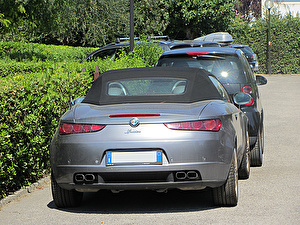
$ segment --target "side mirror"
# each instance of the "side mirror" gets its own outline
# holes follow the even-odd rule
[[[81,97],[80,97],[73,100],[70,105],[71,105],[71,107],[76,105],[76,104],[80,103],[84,100],[85,96]]]
[[[238,105],[244,105],[248,104],[252,101],[252,97],[249,94],[241,92],[236,94],[233,97],[234,103]]]
[[[264,76],[260,75],[256,75],[256,81],[257,85],[263,85],[267,84],[267,80]]]

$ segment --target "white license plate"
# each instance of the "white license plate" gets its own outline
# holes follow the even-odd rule
[[[134,151],[130,152],[116,151],[110,151],[106,153],[106,164],[108,165],[123,164],[133,164],[137,165],[154,164],[162,164],[162,152],[163,151],[160,150],[156,151]]]

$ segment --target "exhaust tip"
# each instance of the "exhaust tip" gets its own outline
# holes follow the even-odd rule
[[[199,176],[197,172],[195,171],[188,171],[187,174],[188,179],[194,179],[194,180],[199,178]]]
[[[184,172],[176,172],[175,177],[179,180],[183,180],[187,178],[187,174]]]
[[[85,180],[85,176],[82,174],[76,174],[75,177],[75,181],[78,182],[83,182]]]
[[[93,174],[75,174],[74,177],[75,183],[85,183],[85,182],[89,183],[93,182],[97,182],[97,177]]]
[[[184,180],[188,181],[189,180],[197,180],[201,179],[200,176],[199,172],[197,171],[179,171],[175,173],[175,176],[177,180],[182,180],[180,181]]]
[[[90,182],[94,181],[95,179],[95,175],[93,174],[86,174],[85,177],[85,181]]]

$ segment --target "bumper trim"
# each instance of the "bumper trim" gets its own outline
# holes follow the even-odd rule
[[[224,181],[219,181],[210,180],[206,181],[197,181],[175,182],[164,182],[142,183],[104,183],[100,184],[100,183],[95,184],[81,185],[73,183],[63,183],[59,184],[60,187],[68,190],[75,189],[82,192],[96,192],[100,190],[149,190],[172,189],[186,189],[195,190],[202,189],[206,187],[212,187],[210,188],[218,187],[224,184],[226,182]]]

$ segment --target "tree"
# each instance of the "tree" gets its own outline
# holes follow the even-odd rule
[[[119,36],[124,36],[125,34],[129,34],[129,1],[125,0],[88,0],[90,1],[80,0],[75,1],[71,0],[58,0],[60,1],[55,1],[51,7],[51,11],[55,14],[55,18],[54,27],[50,34],[60,40],[63,44],[72,45],[95,46],[102,46]]]
[[[28,35],[27,36],[28,39],[34,38],[39,35],[48,31],[51,26],[50,21],[51,23],[51,16],[48,9],[49,1],[51,0],[30,0],[32,1],[21,0],[17,1],[13,0],[0,0],[0,12],[3,13],[4,17],[10,23],[6,23],[6,26],[1,31],[2,34],[9,32],[18,36]]]
[[[226,31],[231,22],[235,15],[235,13],[232,9],[234,8],[234,4],[235,0],[213,0],[215,1],[207,0],[170,0],[169,14],[170,22],[167,31],[173,38],[182,39],[192,39],[209,33],[221,31]]]
[[[7,32],[13,32],[19,23],[20,25],[25,16],[25,9],[22,3],[21,2],[17,2],[13,0],[0,0],[0,23],[1,25],[0,30],[0,34],[4,34]]]
[[[95,46],[102,46],[114,41],[118,37],[129,37],[129,0],[79,0],[75,1],[71,0],[56,0],[50,8],[55,15],[55,22],[52,30],[51,35],[59,39],[63,44],[72,45]],[[162,35],[166,28],[169,22],[168,17],[168,7],[167,0],[134,0],[135,32],[135,36]]]
[[[147,36],[152,35],[162,35],[163,33],[166,29],[169,23],[168,9],[169,5],[168,6],[168,1],[164,0],[136,0],[134,3],[135,13],[134,11],[135,17],[134,21],[135,23],[135,32],[138,36],[145,35]]]
[[[251,21],[253,18],[257,18],[261,17],[261,0],[238,0],[236,4],[236,7],[237,11],[239,14],[244,16],[244,17],[247,21]]]

